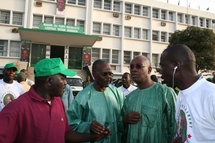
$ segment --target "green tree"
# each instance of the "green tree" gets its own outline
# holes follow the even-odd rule
[[[196,27],[190,26],[192,27],[187,27],[187,29],[181,31],[177,31],[174,33],[172,35],[169,41],[170,43],[170,45],[179,44],[184,44],[191,48],[195,55],[196,56],[197,70],[214,70],[215,68],[215,35],[212,30]]]

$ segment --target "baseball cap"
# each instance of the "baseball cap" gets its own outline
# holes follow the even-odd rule
[[[62,58],[46,58],[44,59],[43,59],[36,63],[35,68],[34,66],[35,76],[36,77],[49,76],[57,74],[62,74],[66,76],[75,76],[77,73],[73,71],[66,68],[61,59]]]
[[[16,72],[17,70],[17,68],[14,63],[9,63],[5,65],[4,68],[5,69],[14,68]]]

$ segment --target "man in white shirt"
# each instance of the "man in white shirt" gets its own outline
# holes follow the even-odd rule
[[[9,63],[4,66],[3,75],[3,79],[0,80],[0,112],[4,107],[4,106],[24,93],[24,90],[21,84],[20,85],[17,81],[13,80],[15,76],[17,69],[14,63]]]
[[[123,74],[122,77],[122,86],[118,87],[119,92],[120,91],[124,93],[123,94],[125,97],[134,90],[138,88],[132,85],[132,81],[131,78],[130,73],[127,72]]]
[[[184,143],[215,143],[215,84],[207,81],[201,76],[199,76],[196,70],[196,59],[194,54],[188,46],[180,44],[176,45],[170,46],[164,50],[161,56],[160,62],[162,78],[164,79],[164,83],[171,87],[176,87],[180,89],[177,100],[176,109],[176,116],[175,114],[177,125],[177,134],[176,138],[171,143],[179,143],[177,142]]]

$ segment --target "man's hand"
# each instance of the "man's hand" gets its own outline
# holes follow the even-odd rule
[[[180,136],[176,137],[173,141],[170,142],[173,143],[182,143],[182,137],[178,137]]]
[[[126,114],[123,118],[124,125],[125,124],[134,124],[138,123],[141,117],[141,114],[135,111],[134,112],[130,112]]]
[[[111,133],[111,131],[107,128],[98,122],[97,121],[93,121],[90,126],[90,131],[94,134],[95,140],[100,140],[102,138],[107,138]]]

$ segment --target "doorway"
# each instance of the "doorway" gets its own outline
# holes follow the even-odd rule
[[[62,62],[64,62],[64,46],[60,46],[52,45],[51,46],[50,58],[61,58]]]

